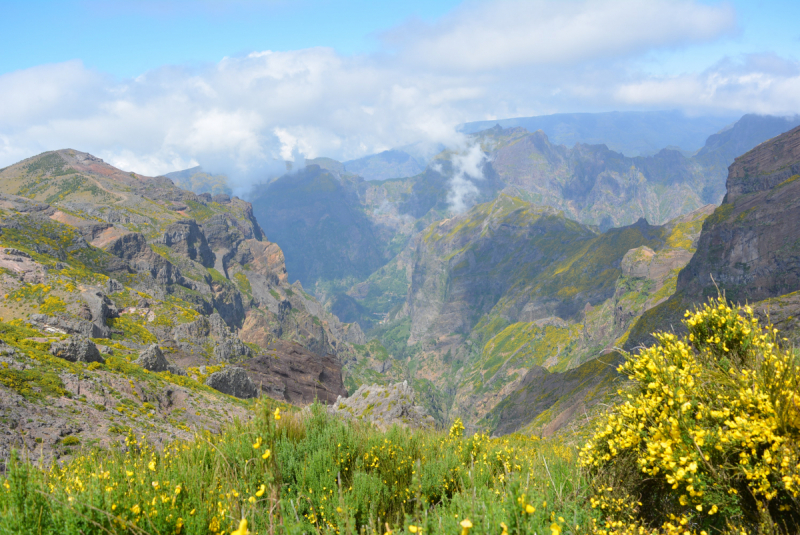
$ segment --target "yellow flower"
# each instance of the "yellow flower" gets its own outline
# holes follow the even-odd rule
[[[266,487],[263,483],[255,494],[258,497],[260,497],[265,493]]]
[[[256,497],[254,496],[250,496],[248,499],[249,502],[253,504],[256,502]]]
[[[502,531],[501,535],[507,535],[508,533],[508,529],[507,525],[503,522],[501,522],[500,525],[501,529],[502,527]]]
[[[556,523],[552,523],[550,527],[552,535],[560,535],[561,533],[561,527]]]
[[[469,531],[473,526],[472,522],[468,519],[465,519],[460,522],[460,524],[462,528],[461,535],[468,535]]]
[[[155,471],[156,465],[155,460],[151,460],[148,464],[148,468],[152,471]]]
[[[132,507],[131,506],[131,511],[135,514],[137,515],[140,514],[141,510],[140,506],[137,504]]]
[[[410,525],[408,529],[409,529],[409,532],[413,533],[417,533],[422,531],[422,527],[421,527],[414,525]]]
[[[530,504],[527,504],[525,507],[525,512],[529,514],[533,514],[536,510],[537,509]]]
[[[274,412],[274,416],[275,420],[279,420],[281,419],[280,408],[276,408]]]
[[[262,444],[262,438],[260,437],[258,437],[255,443],[252,444],[253,449],[259,449]]]
[[[271,453],[270,449],[266,449],[262,455],[262,459],[266,460],[267,459],[270,457]]]

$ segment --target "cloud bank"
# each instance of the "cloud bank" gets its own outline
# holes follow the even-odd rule
[[[324,156],[345,160],[416,142],[464,145],[453,126],[464,121],[571,111],[678,108],[698,112],[751,112],[783,114],[800,112],[800,63],[766,54],[723,59],[703,72],[655,77],[637,67],[637,59],[653,51],[723,39],[737,31],[735,13],[727,3],[710,5],[694,1],[636,0],[567,1],[511,1],[468,3],[432,25],[411,21],[383,35],[384,50],[367,56],[343,56],[328,48],[256,52],[196,67],[166,66],[123,81],[86,68],[80,61],[38,66],[0,76],[0,168],[43,151],[68,147],[91,152],[126,170],[155,175],[199,164],[212,171],[227,172],[240,192],[251,183],[285,170],[285,161]],[[470,173],[464,173],[460,193],[451,200],[454,207],[469,197]]]

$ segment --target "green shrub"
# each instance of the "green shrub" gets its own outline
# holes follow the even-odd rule
[[[77,437],[72,435],[69,435],[61,439],[61,444],[65,446],[70,446],[79,445],[80,441]]]

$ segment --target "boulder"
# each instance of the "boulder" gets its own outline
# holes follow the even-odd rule
[[[225,362],[229,362],[243,358],[250,357],[252,353],[249,347],[246,346],[242,341],[237,338],[229,338],[218,343],[214,348],[214,356],[219,360]]]
[[[96,289],[92,289],[82,293],[81,296],[85,303],[91,317],[89,318],[96,327],[98,332],[102,333],[102,336],[93,336],[96,338],[109,338],[111,334],[111,330],[106,323],[106,319],[118,316],[118,311],[115,305],[111,301],[103,292]]]
[[[73,336],[63,341],[56,342],[51,345],[50,352],[55,356],[71,362],[97,362],[104,363],[105,359],[101,355],[95,343],[83,336]]]
[[[159,372],[168,371],[169,364],[168,362],[159,348],[156,344],[152,344],[148,348],[141,352],[139,358],[134,362],[138,365],[152,372]]]
[[[336,402],[328,408],[329,413],[348,418],[354,418],[371,422],[381,429],[385,430],[396,424],[405,428],[433,428],[435,423],[433,418],[427,414],[424,408],[415,404],[415,396],[412,388],[405,381],[387,386],[374,385],[363,385],[349,398],[338,398]]]
[[[222,370],[211,374],[207,379],[205,384],[212,388],[226,394],[239,398],[253,398],[258,396],[258,390],[244,369],[237,367],[227,367]]]

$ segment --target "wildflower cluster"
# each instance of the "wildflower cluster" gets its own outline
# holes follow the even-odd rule
[[[575,449],[517,435],[494,440],[483,434],[455,438],[439,431],[413,431],[395,427],[384,433],[362,422],[337,420],[318,405],[305,412],[277,410],[272,402],[260,401],[252,422],[233,424],[222,434],[203,433],[190,442],[176,442],[160,450],[130,435],[121,450],[78,453],[72,462],[43,471],[18,459],[9,463],[5,478],[0,478],[0,533],[156,533],[167,534],[206,533],[235,535],[274,533],[416,533],[421,534],[458,533],[473,535],[541,532],[550,535],[575,532],[575,525],[591,525],[582,498],[583,481],[577,468]]]
[[[793,533],[800,527],[800,475],[798,369],[793,352],[780,348],[777,330],[761,327],[750,308],[732,308],[721,300],[716,300],[685,316],[688,336],[681,338],[671,334],[657,334],[658,345],[629,357],[619,370],[634,382],[629,392],[620,392],[626,400],[602,420],[594,436],[581,451],[581,461],[597,478],[591,505],[603,512],[604,524],[597,530],[606,533],[631,533],[644,526],[660,528],[664,533],[715,533],[739,527],[754,531],[767,526]]]

